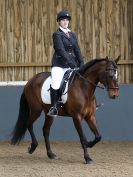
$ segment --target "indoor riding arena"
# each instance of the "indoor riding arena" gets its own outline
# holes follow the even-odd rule
[[[94,177],[133,177],[133,1],[131,0],[0,0],[0,177]],[[54,51],[52,37],[53,33],[57,30],[58,26],[56,19],[57,13],[62,10],[67,10],[71,13],[70,29],[76,33],[80,48],[83,55],[85,64],[96,58],[108,58],[115,63],[117,57],[120,56],[120,59],[114,69],[109,69],[118,74],[119,96],[111,100],[108,93],[110,89],[118,89],[118,87],[107,89],[99,81],[95,91],[96,101],[102,105],[95,111],[96,123],[99,131],[102,138],[95,146],[91,148],[91,144],[97,139],[91,131],[92,127],[87,125],[85,120],[82,121],[82,129],[86,137],[85,148],[81,138],[78,134],[71,116],[57,116],[51,126],[50,137],[51,150],[47,152],[45,145],[48,141],[44,135],[43,128],[46,113],[42,112],[38,120],[34,122],[34,131],[38,141],[38,145],[34,153],[30,154],[29,147],[31,147],[31,136],[27,130],[21,142],[14,145],[11,142],[15,125],[17,121],[20,109],[20,99],[26,84],[32,77],[41,72],[51,71],[51,62]],[[92,161],[87,164],[85,160],[86,148]],[[25,116],[20,123],[24,125]],[[104,75],[108,74],[107,69]],[[23,109],[27,106],[23,104]],[[92,81],[88,83],[93,85]],[[81,93],[79,91],[79,98]]]

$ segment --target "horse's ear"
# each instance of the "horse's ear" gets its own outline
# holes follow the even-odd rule
[[[116,64],[117,64],[120,59],[120,54],[115,60]]]

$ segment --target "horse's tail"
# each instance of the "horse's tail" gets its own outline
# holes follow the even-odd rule
[[[11,145],[12,144],[14,145],[18,143],[23,139],[26,132],[28,126],[29,110],[29,106],[25,96],[24,91],[21,96],[20,103],[19,113],[17,122],[16,123],[15,127],[12,133]]]

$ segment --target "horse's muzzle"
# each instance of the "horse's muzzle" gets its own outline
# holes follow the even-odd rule
[[[119,95],[119,89],[110,89],[108,90],[109,98],[114,99],[118,97]]]

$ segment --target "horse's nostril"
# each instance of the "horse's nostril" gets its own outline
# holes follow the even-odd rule
[[[115,99],[116,97],[116,95],[111,95],[110,98]]]

